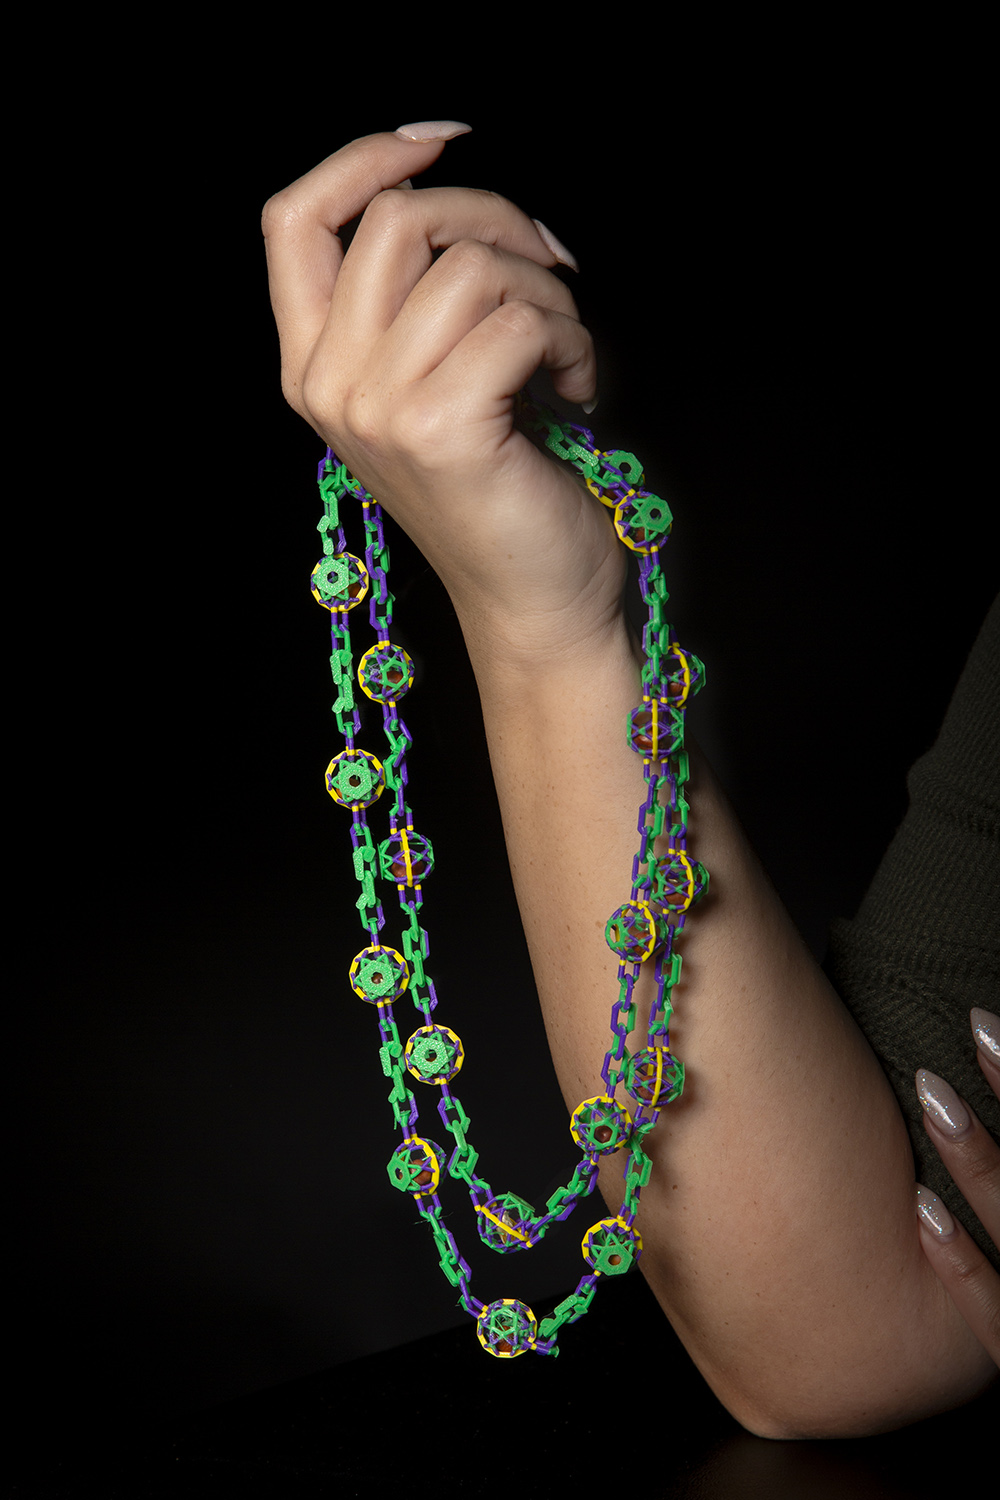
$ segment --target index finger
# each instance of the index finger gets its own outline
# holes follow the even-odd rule
[[[381,133],[354,140],[267,201],[262,216],[272,306],[284,356],[300,367],[304,360],[295,358],[314,344],[325,324],[334,285],[344,253],[337,231],[363,211],[377,194],[427,169],[440,156],[447,141],[471,128],[456,122],[429,122],[400,130],[421,134]]]

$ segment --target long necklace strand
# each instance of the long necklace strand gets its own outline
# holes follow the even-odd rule
[[[627,741],[643,760],[646,795],[640,807],[630,898],[606,923],[606,941],[619,958],[618,996],[611,1013],[611,1040],[601,1072],[605,1091],[580,1103],[570,1119],[570,1132],[582,1155],[567,1185],[550,1196],[541,1215],[514,1192],[496,1193],[477,1172],[478,1154],[468,1139],[469,1118],[451,1085],[465,1062],[462,1043],[455,1031],[433,1020],[438,995],[424,965],[430,947],[420,919],[424,882],[435,866],[432,844],[414,829],[407,793],[406,755],[412,739],[396,708],[415,677],[411,657],[390,640],[394,600],[388,586],[389,557],[379,505],[329,448],[318,470],[323,556],[311,575],[312,594],[331,615],[331,667],[336,693],[332,711],[346,746],[326,767],[326,790],[352,817],[353,864],[361,890],[356,905],[370,942],[351,963],[349,978],[354,993],[377,1008],[382,1070],[391,1083],[388,1100],[403,1139],[387,1164],[390,1181],[411,1198],[432,1232],[443,1272],[476,1324],[480,1344],[496,1357],[512,1358],[528,1350],[557,1356],[559,1330],[585,1315],[601,1276],[623,1274],[635,1266],[643,1246],[634,1221],[652,1166],[643,1144],[663,1108],[681,1094],[685,1070],[669,1048],[670,997],[682,969],[677,943],[689,909],[708,887],[708,873],[687,854],[685,709],[706,675],[699,659],[679,646],[664,613],[668,596],[658,555],[673,522],[666,502],[641,488],[644,474],[632,453],[600,451],[589,430],[564,421],[525,391],[515,401],[518,423],[540,434],[553,454],[578,470],[592,494],[613,511],[616,535],[639,558],[639,583],[649,616],[643,631],[642,702],[628,716]],[[580,1246],[588,1269],[576,1287],[540,1324],[528,1306],[509,1297],[485,1305],[470,1291],[471,1272],[444,1221],[438,1189],[443,1174],[466,1183],[482,1241],[501,1254],[537,1245],[554,1222],[565,1220],[597,1184],[599,1157],[625,1148],[628,1152],[621,1211],[590,1226]],[[419,1111],[406,1075],[440,1091],[438,1115],[454,1144],[450,1151],[418,1132]],[[635,1024],[634,986],[642,965],[652,958],[656,985],[644,1046],[630,1053],[626,1044]],[[362,726],[354,685],[381,707],[387,748],[383,761],[354,744]],[[396,886],[402,920],[401,951],[379,941],[386,917],[375,889],[378,876]],[[375,641],[354,668],[348,613],[367,597]],[[339,511],[344,500],[360,503],[365,533],[364,558],[349,553]],[[386,789],[390,793],[389,836],[376,847],[365,815]],[[408,994],[423,1022],[403,1043],[392,1005]],[[619,1084],[637,1105],[631,1117],[615,1100]],[[666,849],[653,848],[666,832]]]

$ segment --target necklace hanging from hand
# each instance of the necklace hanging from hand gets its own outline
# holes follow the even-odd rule
[[[553,455],[577,469],[596,498],[613,510],[615,531],[623,544],[638,555],[640,589],[649,614],[643,633],[642,702],[628,715],[628,743],[642,758],[647,792],[639,814],[640,847],[633,862],[631,895],[606,923],[606,940],[619,959],[617,998],[612,1008],[610,1044],[602,1067],[603,1092],[583,1101],[572,1114],[569,1129],[581,1155],[568,1183],[549,1198],[541,1215],[513,1192],[497,1194],[477,1172],[478,1154],[468,1139],[469,1119],[452,1087],[466,1056],[457,1032],[433,1019],[438,1000],[425,966],[429,945],[421,920],[424,882],[435,868],[431,841],[415,830],[407,795],[406,755],[412,740],[396,706],[414,682],[413,662],[390,638],[394,599],[388,588],[388,557],[380,506],[329,449],[319,468],[323,556],[311,575],[314,598],[331,613],[331,667],[337,694],[332,710],[346,745],[325,770],[327,791],[350,814],[354,869],[361,889],[356,905],[370,942],[353,960],[348,978],[355,994],[375,1007],[381,1041],[379,1054],[401,1140],[388,1163],[389,1180],[412,1200],[432,1232],[443,1272],[472,1316],[483,1348],[506,1359],[528,1351],[558,1355],[558,1331],[587,1312],[599,1279],[632,1270],[643,1249],[635,1218],[652,1166],[643,1144],[663,1108],[681,1094],[685,1071],[669,1046],[670,997],[682,969],[677,943],[690,907],[707,889],[708,873],[687,853],[685,710],[706,675],[699,659],[679,646],[663,612],[668,597],[658,555],[673,522],[666,502],[642,488],[642,469],[631,453],[600,451],[589,430],[566,422],[525,391],[516,400],[517,421],[542,436]],[[511,1297],[484,1304],[470,1292],[470,1270],[445,1222],[438,1189],[444,1176],[466,1183],[482,1241],[503,1255],[536,1245],[555,1222],[566,1219],[597,1184],[599,1157],[621,1150],[628,1150],[620,1212],[591,1224],[581,1244],[587,1269],[575,1290],[539,1323],[529,1306]],[[381,705],[387,747],[382,760],[354,744],[361,727],[354,681],[368,698]],[[635,1024],[634,986],[643,963],[654,964],[656,987],[644,1045],[630,1052],[627,1043]],[[439,1121],[454,1143],[448,1150],[420,1131],[417,1099],[409,1080],[439,1091]],[[379,940],[386,919],[375,887],[379,878],[396,886],[402,920],[401,951]],[[367,597],[375,642],[361,657],[355,674],[348,615]],[[339,508],[344,501],[360,503],[365,535],[364,558],[348,553]],[[376,848],[366,813],[386,790],[390,794],[389,835]],[[411,1000],[423,1022],[403,1043],[393,1005]],[[631,1115],[615,1100],[620,1085],[636,1105]]]

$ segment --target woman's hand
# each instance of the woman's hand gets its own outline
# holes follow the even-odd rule
[[[955,1182],[993,1240],[1000,1244],[1000,1148],[969,1107],[944,1080],[922,1068],[916,1075],[917,1090],[925,1111],[925,1129]],[[918,1209],[921,1241],[928,1259],[964,1319],[996,1364],[1000,1365],[1000,1277],[966,1231],[935,1194],[918,1185]],[[975,1009],[970,1015],[978,1044],[978,1062],[994,1093],[1000,1096],[1000,1018],[989,1012]]]
[[[491,633],[501,651],[554,658],[570,646],[599,637],[618,621],[626,565],[607,513],[569,468],[551,458],[512,425],[513,398],[541,365],[551,370],[556,391],[571,402],[590,402],[596,395],[595,351],[568,290],[549,270],[558,262],[550,237],[512,203],[489,192],[448,187],[411,191],[408,179],[432,165],[444,148],[448,122],[355,140],[267,203],[263,217],[273,306],[281,340],[283,387],[286,397],[410,535],[450,591],[466,635]],[[344,253],[337,230],[363,212],[354,240]]]

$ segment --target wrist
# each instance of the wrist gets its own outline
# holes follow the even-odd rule
[[[602,618],[572,621],[553,615],[493,615],[484,610],[456,611],[485,708],[487,698],[504,704],[557,693],[564,704],[580,693],[588,699],[608,692],[625,693],[631,704],[637,690],[642,661],[642,652],[623,610],[619,608]]]

